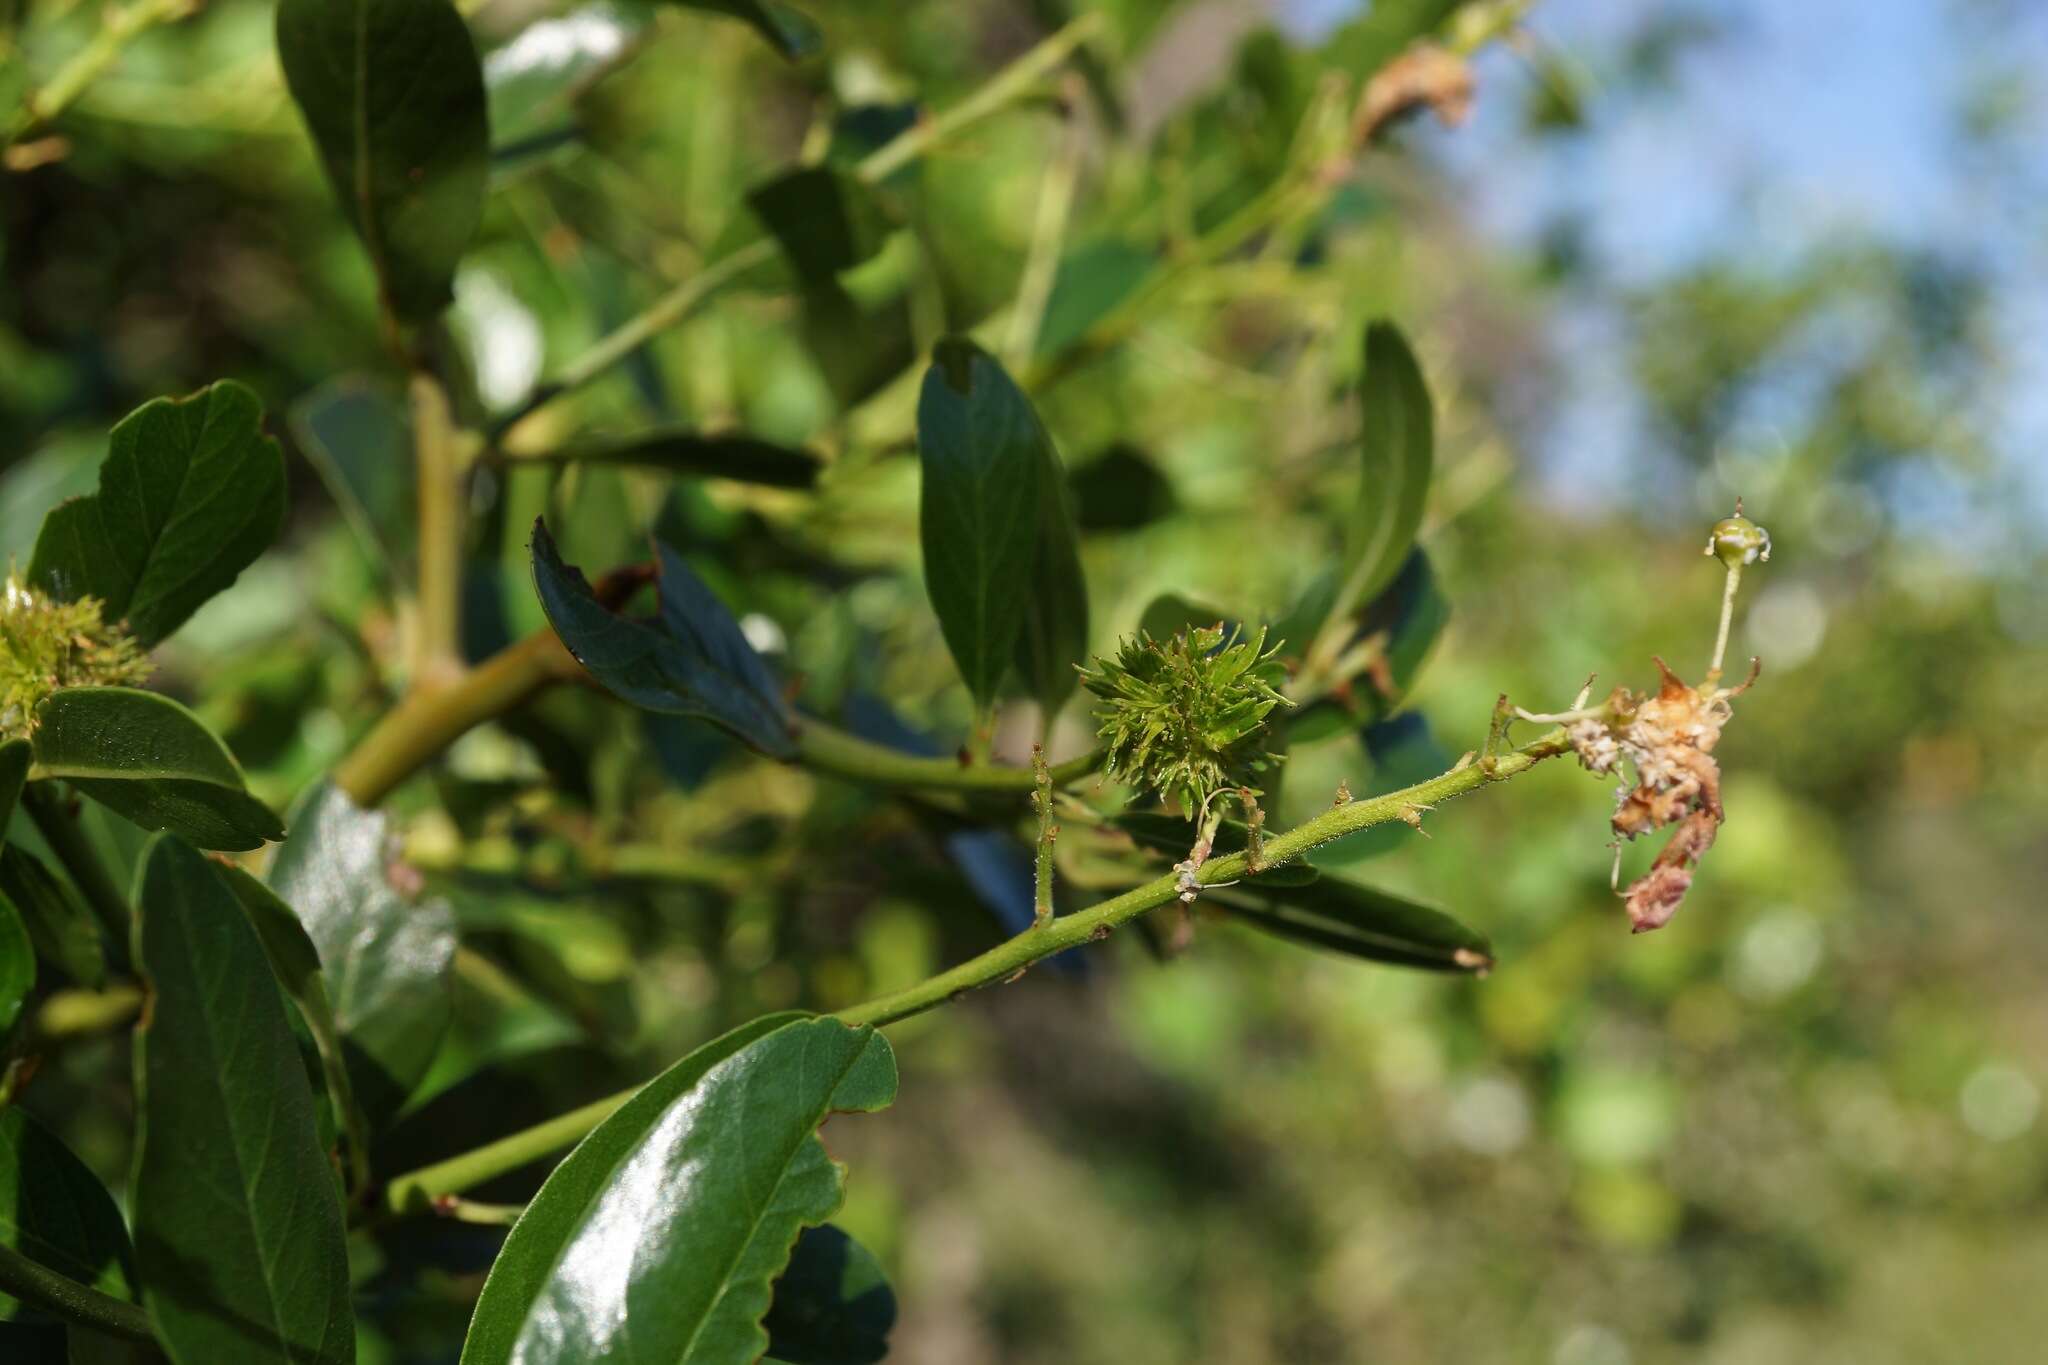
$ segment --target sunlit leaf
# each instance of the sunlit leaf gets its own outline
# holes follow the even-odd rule
[[[896,1080],[894,1057],[881,1035],[828,1020],[781,1018],[760,1021],[703,1047],[659,1077],[598,1128],[558,1167],[512,1231],[479,1301],[462,1365],[553,1365],[602,1359],[622,1365],[708,1365],[757,1360],[769,1344],[761,1323],[800,1227],[824,1222],[840,1204],[840,1173],[815,1133],[831,1112],[877,1110],[893,1100]]]
[[[223,380],[183,400],[157,399],[139,408],[114,426],[96,493],[60,503],[44,520],[29,568],[29,579],[57,598],[98,597],[108,620],[124,620],[141,644],[150,645],[170,634],[204,602],[225,588],[274,541],[281,528],[285,504],[284,460],[276,443],[262,433],[262,407],[255,394],[241,384]]]

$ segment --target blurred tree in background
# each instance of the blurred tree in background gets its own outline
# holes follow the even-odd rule
[[[1735,632],[1766,669],[1721,748],[1729,822],[1681,917],[1658,935],[1631,938],[1609,885],[1609,786],[1559,762],[1324,861],[1453,912],[1492,940],[1485,979],[1361,964],[1205,917],[1178,953],[1169,917],[890,1031],[906,1080],[893,1110],[829,1130],[853,1175],[839,1223],[884,1264],[901,1303],[890,1359],[911,1362],[1948,1362],[2032,1359],[2048,1327],[2048,1128],[2041,1122],[2048,805],[2048,489],[2040,470],[2041,201],[2013,203],[2042,174],[2044,25],[2017,3],[1914,0],[1855,39],[1861,5],[1667,4],[1621,19],[1588,0],[816,4],[817,46],[786,61],[760,29],[684,5],[487,0],[465,5],[490,96],[490,196],[434,346],[464,419],[499,436],[465,507],[459,651],[471,664],[546,625],[527,559],[536,517],[592,572],[645,557],[648,529],[680,550],[814,711],[895,746],[943,754],[974,740],[975,718],[920,581],[915,384],[938,337],[968,329],[1026,381],[1071,473],[1095,654],[1109,654],[1164,594],[1237,621],[1282,621],[1338,559],[1358,468],[1360,332],[1389,315],[1413,338],[1436,401],[1436,468],[1420,536],[1450,614],[1401,720],[1360,713],[1289,753],[1272,828],[1442,770],[1482,741],[1495,696],[1562,709],[1589,672],[1641,686],[1652,653],[1697,677],[1721,590],[1699,533],[1740,494],[1777,540]],[[274,808],[333,770],[395,700],[417,559],[405,388],[386,351],[376,277],[333,199],[278,69],[270,3],[16,0],[0,8],[0,225],[0,545],[24,564],[48,506],[93,488],[109,426],[142,402],[232,376],[260,394],[290,460],[285,537],[160,651],[156,682],[214,726]],[[1029,923],[1030,846],[921,805],[752,756],[720,731],[564,687],[469,733],[389,802],[411,861],[448,888],[458,930],[448,1032],[375,1153],[381,1177],[412,1170],[631,1084],[763,1010],[836,1010],[913,984]],[[429,1217],[357,1232],[350,1247],[362,1361],[452,1361],[503,1229]],[[41,1001],[42,1068],[21,1100],[118,1193],[128,1183],[129,1042],[73,990]],[[783,487],[595,453],[646,430],[739,432],[796,465]],[[938,130],[854,203],[757,193],[795,163],[852,174],[911,129]],[[667,299],[678,313],[559,400],[544,386]],[[1926,77],[1911,107],[1940,133],[1878,148],[1896,70]],[[1073,25],[1079,39],[970,121],[945,123]],[[993,751],[1027,762],[1036,715],[1005,708]],[[1055,758],[1092,743],[1084,697],[1049,732]],[[470,1192],[496,1204],[530,1197],[541,1162]],[[140,835],[98,819],[103,856],[132,865]],[[58,108],[36,102],[91,53],[104,58]],[[1445,66],[1392,68],[1426,38]],[[1784,159],[1716,155],[1749,136]],[[1892,182],[1923,222],[1899,231]]]

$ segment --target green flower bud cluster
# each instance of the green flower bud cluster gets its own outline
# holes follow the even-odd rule
[[[33,727],[36,708],[48,695],[64,687],[98,685],[140,685],[152,671],[148,658],[122,626],[103,622],[100,601],[89,597],[63,603],[9,575],[0,586],[0,741],[26,737]]]
[[[1218,627],[1185,629],[1160,642],[1142,631],[1122,644],[1115,660],[1097,659],[1094,670],[1082,669],[1083,684],[1105,703],[1097,709],[1098,735],[1106,749],[1106,769],[1112,777],[1177,802],[1191,820],[1219,790],[1251,786],[1256,776],[1280,760],[1267,751],[1265,720],[1274,707],[1288,703],[1278,689],[1285,672],[1265,643],[1265,629],[1248,639]]]

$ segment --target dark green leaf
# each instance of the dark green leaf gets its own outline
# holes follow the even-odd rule
[[[918,409],[918,439],[922,473],[920,528],[927,591],[949,648],[972,694],[983,707],[991,703],[1015,652],[1033,596],[1032,571],[1038,559],[1041,484],[1052,464],[1048,439],[1028,399],[995,360],[966,339],[941,340],[924,379]]]
[[[895,1096],[895,1063],[887,1042],[874,1030],[815,1019],[761,1021],[698,1050],[655,1081],[592,1133],[543,1186],[510,1236],[480,1299],[462,1365],[606,1361],[621,1365],[708,1365],[757,1360],[769,1343],[760,1323],[800,1227],[822,1223],[841,1202],[840,1173],[815,1133],[831,1112],[878,1110]]]
[[[286,496],[282,453],[261,430],[262,408],[254,393],[239,383],[223,380],[183,400],[156,399],[135,410],[112,429],[108,456],[101,466],[97,493],[68,500],[50,511],[37,538],[29,578],[57,598],[98,597],[108,620],[125,620],[139,642],[148,647],[171,633],[205,601],[225,588],[274,541],[282,526]]]
[[[168,697],[132,688],[64,688],[41,703],[34,737],[35,779],[63,778],[82,793],[146,829],[172,832],[209,849],[246,850],[283,837],[284,828],[272,811],[247,791],[241,771],[226,747],[193,713]]]
[[[412,558],[411,531],[415,483],[409,421],[403,404],[383,387],[361,377],[346,377],[325,383],[293,404],[288,418],[295,441],[387,581]]]
[[[0,745],[0,836],[3,836],[11,820],[32,763],[33,751],[31,744],[25,739],[14,739]]]
[[[349,220],[363,239],[391,312],[405,322],[425,321],[449,304],[454,271],[481,219],[488,172],[490,139],[481,66],[463,17],[445,0],[281,0],[276,20],[279,55],[292,97],[303,113],[324,168]]]
[[[729,16],[747,22],[783,57],[794,60],[809,56],[818,49],[820,38],[816,26],[803,12],[778,0],[670,0],[682,7]]]
[[[11,1029],[35,983],[36,975],[35,949],[23,919],[8,897],[0,893],[0,1040]]]
[[[748,192],[749,205],[783,250],[800,280],[815,284],[831,283],[838,274],[874,257],[887,235],[888,225],[870,189],[852,176],[825,164],[787,171]]]
[[[329,1098],[358,1153],[366,1152],[368,1125],[357,1104],[347,1065],[343,1034],[331,1004],[316,947],[292,908],[260,881],[238,868],[226,866],[219,869],[254,928],[280,985],[294,1003],[320,1057]]]
[[[293,911],[319,956],[335,1021],[343,1038],[353,1090],[365,1112],[378,1122],[394,1114],[428,1069],[450,1020],[451,996],[448,975],[456,947],[453,911],[444,900],[419,898],[416,873],[400,864],[385,815],[358,807],[342,792],[325,782],[308,792],[295,809],[294,836],[280,848],[268,874],[269,888]]]
[[[1343,615],[1372,600],[1393,580],[1407,557],[1420,526],[1433,465],[1433,415],[1430,397],[1418,362],[1399,330],[1390,322],[1376,321],[1367,328],[1364,345],[1364,371],[1361,381],[1361,484],[1345,547],[1333,611]]]
[[[815,484],[822,464],[812,453],[738,433],[712,434],[674,428],[654,430],[630,437],[581,442],[547,453],[546,460],[569,463],[597,463],[648,468],[697,477],[720,478],[772,487],[809,488]]]
[[[415,1110],[438,1095],[488,1067],[517,1058],[585,1040],[587,1034],[558,1008],[543,1000],[495,964],[466,952],[459,955],[452,980],[453,1002],[451,1023],[431,1066],[408,1101],[408,1111]]]
[[[1038,515],[1031,590],[1014,660],[1025,689],[1051,717],[1079,684],[1078,666],[1086,661],[1088,641],[1088,602],[1086,580],[1080,560],[1076,518],[1066,474],[1049,436],[1040,442],[1041,473],[1038,482]]]
[[[141,873],[134,957],[151,997],[134,1042],[138,1128],[132,1188],[138,1266],[148,1308],[169,1353],[182,1362],[275,1361],[346,1365],[354,1350],[343,1220],[334,1179],[317,1133],[314,1099],[262,946],[218,868],[190,846],[168,837],[151,846]]]
[[[1327,876],[1309,885],[1273,888],[1263,894],[1251,889],[1207,892],[1203,900],[1220,902],[1233,917],[1269,933],[1360,958],[1435,970],[1485,973],[1493,964],[1487,939],[1440,911],[1394,895]]]
[[[130,1241],[121,1215],[103,1184],[62,1142],[15,1104],[0,1109],[0,1243],[48,1268],[111,1297],[133,1302],[135,1295]],[[0,1320],[16,1318],[23,1311],[18,1301],[0,1293]]]
[[[897,1316],[896,1298],[874,1256],[834,1224],[804,1229],[799,1237],[787,1268],[776,1284],[773,1302],[762,1324],[769,1334],[769,1356],[788,1365],[874,1365],[888,1354],[888,1337]]]
[[[76,983],[88,987],[98,987],[105,977],[105,960],[99,932],[88,907],[35,856],[11,844],[0,849],[0,891],[20,914],[38,956],[59,968]]]
[[[748,643],[728,609],[670,548],[657,542],[660,612],[655,621],[630,620],[599,603],[580,571],[563,563],[547,527],[536,521],[532,543],[536,588],[549,620],[569,651],[599,682],[626,701],[648,710],[698,717],[712,721],[763,752],[784,758],[794,752],[790,715],[773,672]]]

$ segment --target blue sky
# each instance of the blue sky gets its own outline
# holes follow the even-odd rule
[[[1555,490],[1584,485],[1586,470],[1623,468],[1647,438],[1636,418],[1618,320],[1601,298],[1724,256],[1766,269],[1795,263],[1828,244],[1866,239],[1926,248],[1983,265],[1995,279],[2002,370],[1975,377],[1967,405],[2003,461],[2002,481],[2023,487],[2035,529],[2048,524],[2048,190],[2048,47],[2048,4],[2037,0],[1673,0],[1638,5],[1615,0],[1538,0],[1529,25],[1544,44],[1580,68],[1588,87],[1582,131],[1532,142],[1520,125],[1533,74],[1524,59],[1497,47],[1481,57],[1476,115],[1463,130],[1416,132],[1414,143],[1456,180],[1478,231],[1507,248],[1533,247],[1541,230],[1567,210],[1587,224],[1597,286],[1557,312],[1553,326],[1575,355],[1569,389],[1533,450],[1539,480]],[[1622,80],[1617,59],[1649,15],[1697,14],[1713,26],[1712,36],[1685,45],[1668,82],[1645,89]],[[1989,146],[1962,135],[1969,100],[1993,86],[2008,90],[2016,112]],[[2001,505],[1990,482],[1948,493],[1996,512]],[[1329,9],[1343,0],[1301,0],[1296,12]]]

